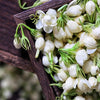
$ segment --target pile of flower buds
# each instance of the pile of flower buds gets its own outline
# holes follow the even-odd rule
[[[37,34],[33,35],[35,36],[35,46],[37,50],[36,55],[35,57],[38,58],[40,50],[43,54],[42,59],[42,63],[45,67],[45,71],[51,76],[54,81],[55,82],[49,85],[54,86],[56,86],[62,89],[63,91],[60,97],[57,97],[57,100],[99,100],[100,98],[100,69],[100,0],[73,0],[71,3],[63,5],[64,6],[60,7],[57,11],[53,9],[49,9],[46,13],[40,10],[36,11],[39,16],[39,17],[35,25],[36,25]],[[18,48],[21,47],[20,42],[18,44]],[[32,35],[32,30],[27,28],[31,33]],[[15,48],[16,46],[16,42],[14,42]]]

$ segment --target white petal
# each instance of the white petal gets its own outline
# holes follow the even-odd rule
[[[44,26],[43,28],[46,33],[51,33],[53,31],[53,27],[49,26]]]
[[[36,28],[39,29],[39,30],[43,28],[43,24],[42,24],[41,20],[37,20],[39,21],[36,23]]]
[[[57,16],[57,13],[55,9],[50,9],[45,13],[51,16]]]
[[[88,60],[88,56],[87,52],[83,49],[81,50],[80,50],[76,53],[76,57],[75,58],[77,62],[80,66],[84,66],[83,65],[86,60]]]
[[[87,54],[93,54],[97,49],[98,48],[94,49],[87,49]]]

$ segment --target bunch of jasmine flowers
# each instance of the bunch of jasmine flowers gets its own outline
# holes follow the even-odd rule
[[[61,7],[57,10],[49,8],[47,12],[43,12],[42,10],[37,10],[38,18],[35,24],[36,28],[35,29],[29,28],[29,26],[26,27],[26,25],[22,24],[23,26],[27,28],[34,37],[35,39],[35,48],[37,49],[35,58],[38,58],[40,51],[43,55],[41,59],[42,59],[42,63],[44,67],[46,72],[51,76],[54,81],[54,83],[49,84],[52,86],[56,86],[61,89],[63,90],[63,91],[60,97],[57,97],[57,100],[99,100],[100,96],[100,44],[100,0],[74,0],[68,4],[66,4]],[[27,48],[31,48],[30,47],[29,43],[28,46],[23,42],[18,42],[20,40],[17,40],[17,45],[18,44],[24,44],[21,46]],[[18,33],[16,29],[16,34]],[[16,48],[16,43],[14,44]],[[23,29],[21,32],[23,33]],[[96,96],[94,95],[97,94]]]

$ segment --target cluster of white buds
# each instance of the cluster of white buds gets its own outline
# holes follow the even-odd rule
[[[65,13],[70,16],[80,16],[82,12],[82,9],[80,5],[77,5],[69,7]]]
[[[100,52],[100,19],[99,15],[100,9],[99,10],[100,4],[100,0],[74,0],[70,3],[64,5],[56,11],[57,10],[49,8],[47,12],[43,12],[42,10],[38,10],[37,13],[39,16],[36,25],[36,29],[41,32],[41,34],[37,34],[38,36],[39,37],[35,37],[35,47],[37,50],[36,54],[36,58],[38,57],[40,50],[43,55],[42,56],[42,64],[44,65],[46,72],[48,72],[52,78],[56,83],[50,85],[55,85],[63,89],[63,94],[64,98],[63,99],[67,100],[67,97],[68,93],[73,92],[73,90],[75,90],[77,95],[74,95],[73,98],[75,100],[92,100],[91,97],[92,96],[94,100],[94,96],[92,94],[91,96],[86,93],[91,93],[91,94],[95,93],[92,91],[100,92],[100,83],[99,85],[100,79],[100,56],[98,56]],[[16,40],[14,40],[14,44],[16,48],[21,48],[20,43]],[[49,0],[39,0],[42,2],[46,2]],[[68,97],[72,99],[72,95]],[[28,29],[30,29],[29,26]],[[97,94],[100,95],[100,93]]]

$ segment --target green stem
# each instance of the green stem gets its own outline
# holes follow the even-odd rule
[[[18,30],[20,26],[20,24],[18,24],[16,29],[15,36],[16,38],[18,35]]]
[[[40,1],[41,0],[37,0],[32,6],[26,7],[24,6],[28,3],[25,2],[22,6],[21,1],[22,0],[18,0],[19,7],[24,10],[25,10],[38,6],[42,4]]]
[[[26,36],[24,34],[24,33],[22,25],[20,26],[21,28],[22,37]]]
[[[22,25],[26,28],[31,31],[33,29],[31,28],[25,24],[23,23],[20,24]]]

